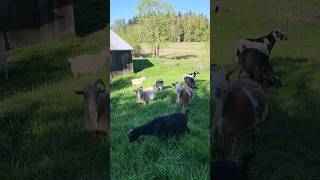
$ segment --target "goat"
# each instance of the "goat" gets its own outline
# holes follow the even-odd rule
[[[188,121],[188,114],[189,110],[185,110],[187,111],[184,113],[178,112],[180,113],[168,114],[170,115],[156,117],[151,121],[139,127],[135,128],[131,130],[130,131],[128,135],[129,139],[129,142],[133,142],[137,140],[141,135],[149,135],[160,136],[179,135],[185,133],[185,131],[190,131],[190,130],[187,125]]]
[[[267,55],[268,57],[270,54],[272,49],[277,41],[285,41],[288,39],[286,30],[278,29],[274,29],[273,31],[266,35],[259,38],[253,39],[246,38],[248,39],[242,39],[236,42],[235,46],[236,56],[236,62],[239,63],[239,56],[245,49],[250,48],[256,49],[261,52]]]
[[[0,53],[0,72],[5,72],[5,76],[7,80],[8,78],[8,69],[7,62],[7,58],[5,54]]]
[[[211,161],[211,174],[210,172],[211,179],[218,180],[249,180],[248,171],[248,166],[250,161],[254,158],[255,154],[253,153],[242,153],[241,157],[240,157],[239,161]]]
[[[176,91],[176,102],[174,108],[174,110],[177,106],[182,104],[182,109],[184,109],[185,105],[190,102],[194,99],[194,93],[193,89],[188,86],[184,86],[180,83],[176,82],[177,83],[173,83],[172,86],[175,87]]]
[[[149,87],[144,89],[141,87],[135,90],[137,98],[137,102],[142,104],[145,105],[149,102],[149,101],[154,99],[156,94],[158,90],[162,89],[164,81],[162,80],[157,80],[154,86],[153,87]]]
[[[73,58],[69,58],[68,62],[69,61],[70,62],[72,73],[73,71],[74,79],[75,79],[81,74],[95,74],[98,72],[102,72],[103,70],[104,65],[107,63],[107,59],[106,55],[107,55],[105,50],[104,50],[97,54],[86,54],[78,56]]]
[[[238,154],[241,143],[249,137],[253,136],[258,126],[263,122],[268,119],[270,113],[269,110],[269,104],[265,93],[259,85],[253,82],[250,78],[246,77],[239,79],[231,86],[228,79],[230,75],[233,71],[229,71],[222,67],[214,66],[211,70],[212,88],[214,101],[215,105],[214,114],[212,125],[213,136],[217,133],[223,133],[223,138],[228,134],[232,134],[234,138],[232,148],[232,154]]]
[[[76,90],[75,93],[79,95],[83,95],[85,102],[85,111],[84,115],[85,119],[85,129],[92,133],[95,137],[96,136],[98,132],[102,132],[108,135],[109,124],[109,115],[108,110],[110,106],[109,95],[109,94],[105,89],[105,85],[101,79],[97,79],[92,85],[87,85],[81,90],[80,91]],[[103,86],[103,89],[99,89],[98,85],[100,84]]]
[[[140,86],[146,78],[144,76],[140,78],[138,78],[131,80],[133,87],[138,86]]]
[[[274,75],[274,73],[271,65],[269,60],[269,56],[255,49],[248,48],[250,49],[245,49],[239,56],[239,68],[240,66],[239,74],[239,78],[244,71],[247,73],[252,80],[261,84],[264,89],[267,89],[272,86],[281,86],[280,78]]]
[[[201,74],[197,71],[192,72],[194,73],[185,74],[184,76],[184,80],[185,84],[187,84],[190,88],[194,89],[195,87],[195,78],[197,74]]]

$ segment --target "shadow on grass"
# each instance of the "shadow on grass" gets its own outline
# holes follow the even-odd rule
[[[133,61],[134,73],[137,73],[144,70],[144,69],[149,68],[155,65],[152,64],[154,63],[152,63],[147,59],[134,59]]]
[[[20,58],[15,61],[9,61],[8,67],[9,69],[9,79],[0,79],[0,85],[1,83],[0,92],[0,99],[7,97],[17,92],[17,91],[22,92],[29,91],[42,85],[47,82],[55,82],[64,79],[67,75],[71,74],[70,66],[65,57],[67,56],[68,52],[60,49],[58,50],[54,49],[46,54],[40,50],[29,50],[29,52],[24,52],[25,56]]]

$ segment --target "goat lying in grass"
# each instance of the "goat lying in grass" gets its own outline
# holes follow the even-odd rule
[[[182,83],[175,82],[177,83],[173,83],[172,86],[175,87],[176,91],[176,102],[174,108],[174,110],[177,106],[182,105],[182,109],[184,109],[185,105],[190,102],[194,99],[194,93],[193,89],[188,86],[184,85],[180,84]]]
[[[109,95],[109,94],[105,89],[105,85],[101,79],[97,79],[93,84],[94,85],[86,85],[83,89],[79,91],[75,91],[75,93],[79,95],[83,95],[85,102],[85,129],[92,133],[95,137],[96,136],[98,132],[102,132],[106,134],[107,135],[108,134],[109,124],[109,115],[108,110],[110,106]],[[98,85],[103,85],[103,89],[99,89]]]
[[[187,116],[189,111],[188,110],[184,113],[180,113],[182,112],[167,115],[165,116],[160,116],[155,118],[151,121],[139,127],[135,128],[131,130],[130,131],[128,135],[129,139],[129,142],[133,142],[137,140],[141,135],[149,135],[160,136],[177,135],[185,133],[185,131],[190,131],[187,125],[188,121],[188,117]]]
[[[142,86],[140,85],[144,82],[142,81],[145,81],[146,78],[144,76],[140,78],[138,78],[131,80],[133,87],[138,86]]]
[[[149,87],[144,89],[141,87],[136,90],[135,90],[137,98],[137,102],[141,104],[146,105],[149,101],[154,99],[156,95],[157,91],[163,88],[164,81],[162,80],[157,80],[154,86],[153,87]]]
[[[236,161],[215,161],[211,162],[211,179],[216,180],[249,180],[248,171],[248,165],[250,161],[254,158],[255,154],[253,153],[243,153],[240,158],[238,162]]]
[[[5,76],[8,80],[8,71],[7,62],[7,58],[5,54],[0,53],[0,72],[5,72]]]
[[[252,81],[249,77],[245,77],[238,79],[231,87],[228,80],[231,72],[221,67],[213,65],[211,71],[211,76],[213,95],[215,105],[213,123],[212,122],[214,134],[223,132],[223,139],[228,134],[232,134],[234,137],[232,148],[232,153],[237,154],[243,141],[252,136],[255,132],[257,127],[269,117],[269,104],[266,95],[261,87]]]
[[[184,76],[184,80],[185,84],[187,84],[190,88],[194,89],[195,87],[195,78],[197,74],[201,74],[197,71],[192,72],[194,73],[185,74]]]
[[[273,31],[266,35],[256,39],[252,39],[246,38],[248,39],[242,39],[237,42],[235,46],[236,56],[236,62],[239,63],[239,56],[245,49],[250,48],[255,49],[262,53],[263,53],[268,56],[270,55],[272,49],[277,41],[286,41],[287,39],[287,31],[280,29],[274,29]]]
[[[258,51],[259,50],[249,48],[249,49],[244,50],[239,56],[239,66],[240,68],[239,73],[239,77],[243,74],[245,74],[244,71],[247,73],[252,80],[262,85],[263,88],[266,89],[270,88],[272,86],[281,86],[280,78],[274,75],[274,73],[271,65],[269,60],[269,56],[265,55],[265,54]]]

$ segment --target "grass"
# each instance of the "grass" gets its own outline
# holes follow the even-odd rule
[[[319,167],[320,157],[318,152],[320,148],[319,120],[320,98],[320,57],[319,53],[320,47],[319,42],[320,36],[317,36],[319,29],[320,22],[315,18],[319,13],[320,5],[311,0],[306,1],[302,0],[291,1],[287,0],[278,1],[276,0],[267,1],[245,0],[234,1],[228,0],[220,2],[231,9],[229,12],[224,12],[215,15],[214,19],[213,48],[213,62],[223,65],[229,68],[235,66],[235,59],[232,45],[235,40],[247,37],[258,37],[270,32],[274,28],[278,26],[286,27],[286,20],[289,20],[289,26],[288,41],[276,44],[271,54],[270,59],[276,73],[281,76],[283,86],[279,89],[271,89],[267,94],[272,106],[272,115],[270,120],[265,122],[257,136],[255,144],[246,144],[242,149],[257,152],[256,158],[252,161],[250,175],[252,179],[262,180],[266,179],[271,180],[280,180],[284,179],[301,180],[311,180],[320,179]],[[216,148],[218,158],[221,158],[221,145],[219,142]],[[229,155],[228,159],[233,159]]]
[[[105,33],[98,32],[82,38],[76,37],[72,37],[60,42],[56,42],[48,44],[36,45],[10,51],[9,72],[9,80],[0,77],[0,169],[1,179],[106,179],[108,174],[107,146],[102,138],[96,140],[83,130],[84,118],[83,98],[75,95],[74,90],[79,89],[86,84],[94,81],[97,77],[101,77],[102,74],[86,76],[74,80],[67,60],[69,56],[75,56],[84,53],[96,53],[105,46],[106,38]],[[108,78],[104,75],[104,80],[108,83]]]
[[[209,58],[208,53],[200,56],[177,60],[178,59],[164,58],[134,59],[134,67],[137,73],[115,77],[111,89],[111,163],[111,175],[112,179],[208,179],[209,175],[209,161],[210,157],[209,144],[209,91]],[[129,143],[127,134],[131,128],[139,126],[151,120],[157,116],[173,113],[173,108],[175,101],[175,90],[170,87],[173,82],[182,81],[183,74],[194,71],[199,69],[201,73],[196,79],[197,89],[194,103],[188,106],[190,110],[188,125],[192,132],[179,137],[159,138],[151,136],[143,136],[139,138],[137,142]],[[157,79],[162,78],[165,82],[165,88],[157,94],[157,99],[144,106],[137,104],[135,94],[130,79],[145,76],[146,80],[142,86],[147,87],[153,85]],[[187,54],[182,55],[188,55],[189,49],[185,45]],[[200,46],[195,43],[194,46]],[[180,109],[175,110],[180,112]],[[161,48],[160,52],[163,52]]]

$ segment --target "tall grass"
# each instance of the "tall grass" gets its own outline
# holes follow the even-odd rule
[[[111,175],[112,179],[208,179],[209,175],[209,126],[210,122],[209,117],[209,58],[196,57],[181,60],[164,58],[155,59],[151,58],[147,59],[134,59],[134,67],[137,73],[116,77],[111,88],[111,133]],[[192,132],[176,137],[161,138],[150,136],[143,136],[133,143],[129,143],[128,137],[128,133],[131,128],[139,126],[151,120],[156,116],[160,116],[174,112],[173,108],[175,101],[175,89],[171,87],[171,84],[177,81],[182,81],[183,74],[197,70],[199,66],[203,67],[200,74],[196,79],[196,83],[198,87],[196,91],[195,101],[187,107],[190,109],[188,125]],[[165,88],[157,94],[157,99],[144,106],[137,104],[134,89],[131,84],[130,79],[145,76],[146,80],[142,86],[145,87],[151,86],[159,79],[163,79],[165,83]],[[182,110],[177,108],[176,112]]]
[[[108,172],[107,148],[104,139],[93,139],[89,134],[84,131],[84,109],[83,97],[75,95],[74,90],[82,88],[86,83],[91,83],[97,78],[102,76],[107,83],[109,81],[102,74],[86,76],[81,76],[80,79],[74,80],[67,60],[69,56],[74,56],[85,53],[96,53],[106,45],[105,33],[98,32],[83,38],[73,37],[61,42],[33,46],[14,50],[9,53],[10,58],[9,65],[9,79],[5,79],[1,78],[0,83],[0,175],[1,179],[106,179]]]

